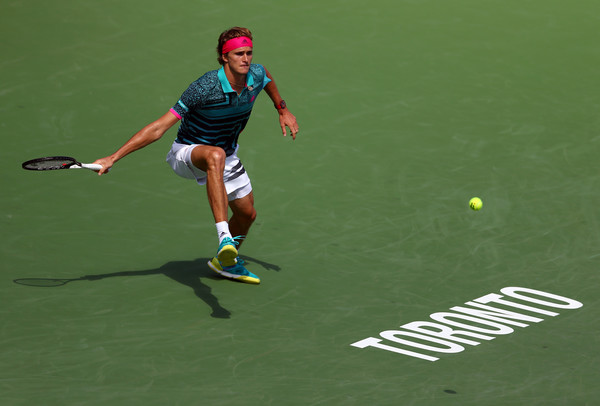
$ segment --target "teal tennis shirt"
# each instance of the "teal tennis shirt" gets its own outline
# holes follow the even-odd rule
[[[263,66],[256,64],[251,64],[244,89],[239,95],[233,90],[225,74],[224,68],[208,72],[195,81],[190,85],[170,111],[181,120],[176,142],[190,145],[197,144],[217,146],[224,149],[227,155],[233,154],[237,146],[239,136],[249,120],[254,103],[259,93],[270,81]]]

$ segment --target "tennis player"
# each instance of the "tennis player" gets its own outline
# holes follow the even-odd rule
[[[218,58],[221,68],[206,73],[190,85],[170,111],[138,132],[112,155],[94,161],[104,167],[98,174],[103,175],[121,158],[158,140],[174,125],[180,121],[178,133],[167,156],[167,161],[179,176],[195,180],[199,185],[206,185],[208,199],[215,221],[219,243],[216,256],[207,263],[211,269],[225,277],[243,282],[256,284],[260,283],[259,277],[247,270],[238,254],[239,246],[245,238],[256,216],[251,182],[238,156],[238,138],[247,124],[257,96],[264,89],[273,102],[279,115],[279,121],[284,137],[288,128],[294,141],[299,128],[295,117],[287,108],[270,73],[260,64],[252,64],[253,54],[253,36],[248,28],[234,27],[220,34],[217,48]],[[228,206],[233,214],[228,218]]]

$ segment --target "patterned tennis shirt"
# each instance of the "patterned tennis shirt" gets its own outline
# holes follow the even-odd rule
[[[239,95],[233,90],[225,74],[224,68],[208,72],[191,84],[178,101],[170,110],[181,122],[176,139],[177,143],[192,145],[197,144],[217,146],[223,148],[228,156],[234,153],[237,146],[239,136],[248,122],[256,98],[262,89],[271,81],[266,75],[266,71],[263,66],[256,64],[251,64],[246,81],[246,86]]]

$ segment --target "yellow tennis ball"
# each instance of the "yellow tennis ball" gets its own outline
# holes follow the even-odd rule
[[[481,209],[483,204],[481,199],[477,197],[473,197],[469,202],[469,207],[474,210],[477,211]]]

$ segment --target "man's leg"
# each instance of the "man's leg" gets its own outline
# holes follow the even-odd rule
[[[250,228],[256,217],[256,211],[254,208],[254,200],[252,192],[250,194],[242,198],[230,201],[229,205],[232,210],[233,214],[229,222],[230,228],[233,235],[240,236],[246,236]],[[208,266],[216,272],[227,278],[247,283],[256,284],[260,284],[260,278],[256,275],[249,271],[243,266],[243,262],[239,262],[234,266],[223,266],[215,257],[208,262]],[[237,241],[241,244],[243,239]]]
[[[226,190],[223,179],[223,174],[225,166],[226,155],[224,150],[219,147],[199,145],[192,150],[191,156],[192,164],[203,171],[207,173],[207,192],[209,204],[213,213],[219,237],[220,242],[217,255],[218,260],[224,265],[229,266],[235,265],[238,254],[236,247],[236,242],[231,238],[231,234],[227,223],[228,213],[228,199]]]
[[[251,226],[255,220],[257,214],[254,205],[254,197],[252,192],[249,194],[239,199],[233,200],[229,202],[229,206],[232,210],[232,216],[229,222],[230,230],[233,236],[247,236],[248,233]],[[240,240],[239,242],[240,246],[243,240]]]
[[[208,200],[216,223],[227,221],[228,213],[228,199],[223,179],[223,175],[225,164],[226,155],[223,149],[219,147],[199,145],[194,148],[191,155],[192,163],[198,168],[207,173],[207,190]]]

